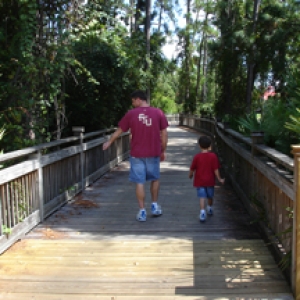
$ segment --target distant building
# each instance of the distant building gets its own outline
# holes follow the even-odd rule
[[[263,95],[263,100],[268,100],[268,97],[272,97],[276,95],[275,88],[274,86],[268,86]]]

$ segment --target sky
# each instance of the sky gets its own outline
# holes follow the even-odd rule
[[[163,47],[162,50],[164,54],[167,57],[165,58],[171,59],[175,57],[178,52],[177,50],[176,52],[176,41],[172,41],[172,43],[170,40],[170,43],[166,43]]]
[[[164,54],[168,59],[172,59],[174,57],[178,54],[178,50],[176,50],[176,47],[178,40],[174,35],[173,40],[173,41],[169,38],[167,43],[163,47],[162,49]],[[177,26],[180,28],[184,28],[186,25],[185,15],[186,13],[186,0],[179,0],[179,5],[181,8],[181,14],[175,12],[176,17],[177,21]],[[204,12],[202,10],[202,14],[200,11],[199,18],[204,18]],[[196,19],[196,13],[192,11],[192,18]],[[173,29],[171,24],[171,29],[174,30],[174,27]]]
[[[178,40],[176,36],[171,37],[173,38],[169,38],[168,37],[167,42],[163,47],[162,49],[164,54],[168,59],[173,59],[171,58],[175,57],[178,52],[177,50],[176,52],[176,47]],[[179,0],[179,5],[181,8],[181,14],[175,11],[175,15],[177,20],[177,26],[180,28],[184,28],[186,23],[185,18],[186,9],[185,6],[185,0]],[[175,30],[174,25],[172,24],[170,24],[170,28],[171,30]]]

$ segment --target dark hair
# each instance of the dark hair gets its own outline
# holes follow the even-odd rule
[[[131,95],[131,98],[134,99],[138,98],[142,100],[147,101],[147,97],[144,91],[140,90],[138,90],[134,91]]]
[[[199,144],[202,149],[207,149],[211,146],[212,142],[210,138],[210,137],[203,135],[205,136],[200,136],[199,140],[198,141]]]

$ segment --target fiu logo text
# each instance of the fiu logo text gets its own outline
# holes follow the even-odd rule
[[[143,122],[143,124],[145,124],[147,126],[151,126],[152,124],[152,119],[147,116],[148,115],[143,114],[139,114],[139,121]]]

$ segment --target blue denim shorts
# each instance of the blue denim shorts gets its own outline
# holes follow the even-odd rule
[[[160,176],[160,157],[154,157],[142,158],[130,157],[130,169],[129,180],[136,183],[140,183],[142,184],[146,182],[144,181],[151,181],[158,180]]]
[[[212,199],[214,195],[214,187],[199,187],[195,188],[197,189],[197,196],[200,198],[210,198]]]

